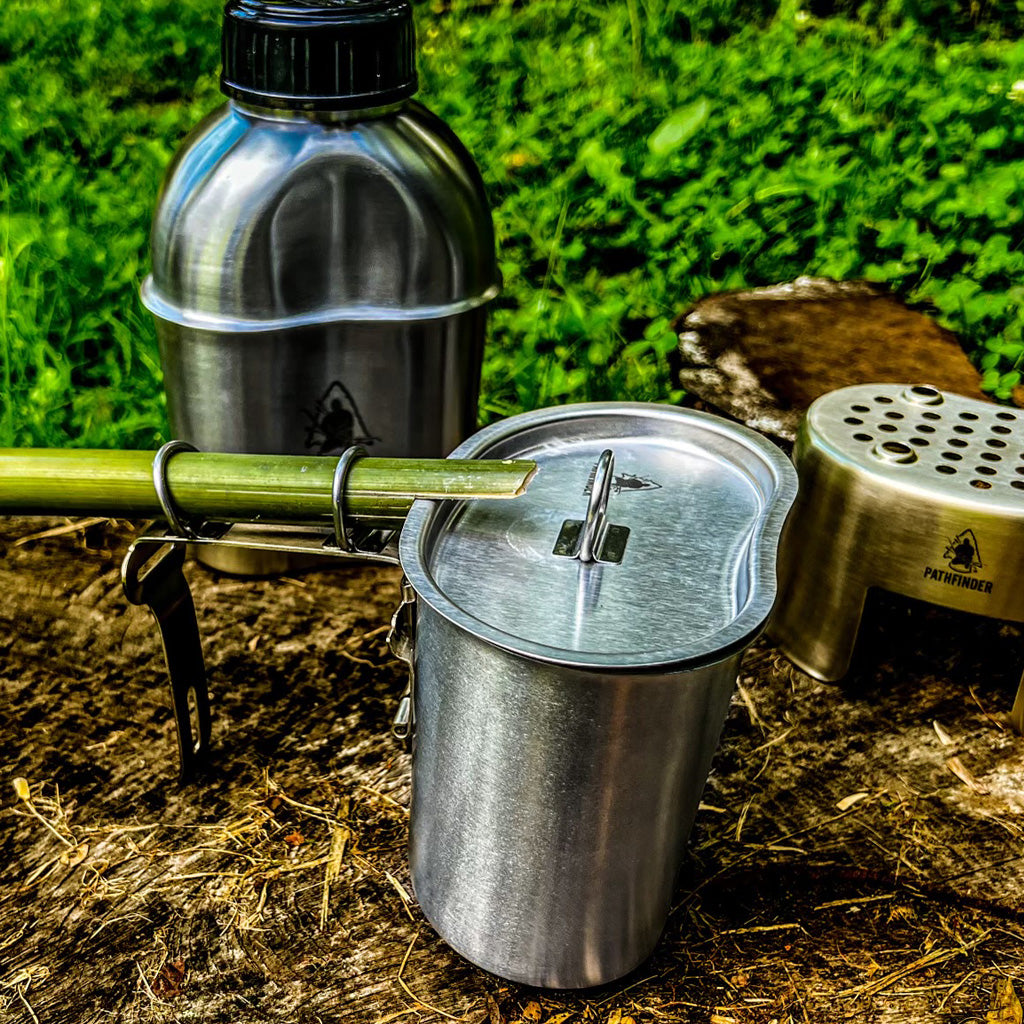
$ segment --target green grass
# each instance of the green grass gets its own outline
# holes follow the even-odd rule
[[[758,286],[807,274],[883,281],[908,300],[931,303],[983,370],[985,386],[1002,398],[1019,379],[1024,351],[1024,83],[1024,0],[977,3],[883,0],[867,4],[754,0],[612,0],[606,3],[532,0],[523,3],[417,4],[422,99],[452,125],[479,161],[494,208],[505,289],[494,309],[481,408],[485,419],[547,404],[592,399],[669,399],[675,396],[664,357],[676,344],[669,321],[697,298],[720,289]],[[9,0],[0,9],[0,202],[0,444],[153,445],[167,433],[154,329],[136,294],[146,270],[148,226],[162,172],[186,131],[221,100],[216,85],[220,4],[214,0],[63,1]]]

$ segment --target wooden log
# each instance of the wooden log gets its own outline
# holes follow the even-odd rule
[[[681,314],[675,324],[680,344],[672,375],[690,396],[777,439],[792,441],[802,414],[814,399],[835,389],[854,384],[883,382],[926,384],[969,397],[989,399],[980,389],[980,376],[963,351],[955,335],[924,314],[910,308],[882,286],[859,281],[841,282],[823,278],[802,277],[782,285],[709,295]]]

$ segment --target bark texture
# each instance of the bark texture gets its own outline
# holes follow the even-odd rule
[[[800,417],[813,400],[836,388],[863,383],[929,384],[968,397],[983,398],[978,375],[953,334],[920,312],[909,308],[882,286],[861,282],[841,282],[820,278],[800,278],[790,283],[705,297],[675,321],[679,339],[678,359],[673,363],[673,375],[688,392],[725,413],[777,438],[792,442]]]

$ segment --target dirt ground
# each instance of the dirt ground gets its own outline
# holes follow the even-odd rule
[[[676,904],[656,953],[632,977],[587,993],[545,992],[503,982],[460,959],[424,922],[413,897],[405,860],[410,759],[388,730],[406,675],[385,647],[386,624],[399,596],[397,570],[357,566],[270,580],[239,580],[187,565],[202,628],[214,702],[215,762],[199,785],[177,783],[175,744],[158,635],[146,609],[127,605],[117,575],[131,526],[107,523],[24,544],[19,539],[65,520],[0,519],[0,1019],[21,1024],[124,1021],[465,1022],[702,1022],[706,1023],[985,1021],[1001,984],[1004,1010],[989,1020],[1020,1021],[1012,1004],[1024,991],[1024,743],[1004,723],[1024,661],[1021,629],[883,597],[872,605],[855,671],[842,687],[822,685],[791,668],[764,639],[748,655],[679,881]]]

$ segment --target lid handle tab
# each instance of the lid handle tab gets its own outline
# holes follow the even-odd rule
[[[621,563],[630,531],[627,527],[608,523],[608,505],[614,479],[614,452],[610,449],[605,449],[599,458],[592,477],[588,507],[583,520],[568,519],[564,521],[553,551],[555,555],[574,558],[584,564],[605,563]]]

